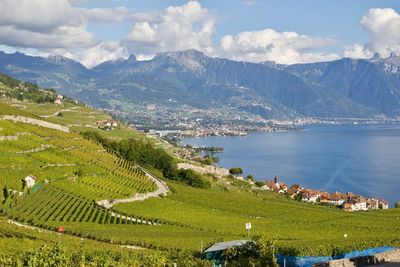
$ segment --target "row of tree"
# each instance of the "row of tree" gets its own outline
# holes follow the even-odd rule
[[[146,167],[155,168],[161,172],[165,178],[182,182],[194,187],[203,188],[211,187],[210,186],[209,182],[204,179],[201,175],[191,170],[178,169],[175,159],[163,149],[155,147],[153,144],[146,140],[140,139],[125,139],[120,141],[110,140],[101,136],[98,132],[84,132],[85,137],[101,144],[106,148],[117,153],[120,157],[124,159]]]

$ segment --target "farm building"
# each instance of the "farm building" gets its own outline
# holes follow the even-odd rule
[[[118,122],[112,119],[108,119],[108,120],[99,121],[95,124],[97,124],[99,129],[107,130],[111,130],[119,125]]]
[[[37,179],[36,177],[32,175],[28,175],[28,176],[24,178],[24,180],[28,189],[32,188],[34,186]]]
[[[222,254],[226,249],[234,247],[238,247],[242,246],[248,242],[251,242],[248,240],[234,240],[232,241],[231,241],[216,243],[210,247],[204,252],[207,260],[213,261],[214,262],[214,266],[222,266],[223,262]]]

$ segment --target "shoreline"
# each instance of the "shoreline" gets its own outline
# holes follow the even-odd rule
[[[336,163],[333,165],[324,162],[315,170],[313,169],[308,170],[307,167],[309,164],[311,169],[313,164],[308,163],[300,167],[300,169],[298,173],[293,174],[293,168],[289,170],[289,173],[285,172],[273,171],[273,169],[266,169],[270,176],[276,174],[281,174],[285,173],[285,177],[317,177],[318,173],[322,174],[318,177],[324,177],[319,179],[315,178],[308,179],[287,179],[292,183],[300,182],[302,181],[306,183],[308,188],[323,188],[333,192],[335,191],[344,192],[352,191],[353,192],[359,192],[363,195],[368,196],[377,196],[377,198],[388,199],[390,203],[391,208],[399,201],[393,193],[394,191],[387,194],[384,193],[385,191],[381,189],[380,194],[371,187],[365,187],[363,182],[357,185],[357,181],[377,181],[375,182],[381,181],[372,175],[367,177],[367,180],[363,178],[369,172],[365,173],[365,169],[361,169],[364,164],[360,165],[356,165],[355,169],[353,168],[350,169],[350,175],[346,175],[347,164],[342,167]],[[258,160],[254,162],[248,159],[245,160],[246,164],[242,164],[238,153],[244,149],[245,139],[230,136],[226,138],[228,136],[214,136],[210,137],[192,137],[183,139],[179,142],[182,148],[186,145],[191,145],[195,147],[222,146],[225,151],[214,154],[222,160],[215,166],[223,168],[226,170],[231,167],[242,167],[246,174],[252,174],[256,176],[256,181],[265,181],[265,175],[262,171],[261,165],[263,161],[263,157],[256,152],[255,156],[259,155]],[[354,128],[354,133],[358,133],[359,130],[364,131],[365,129],[365,133],[370,133],[375,136],[376,135],[380,136],[379,130],[390,130],[389,134],[392,136],[392,130],[398,130],[398,124],[392,124],[362,125],[356,124],[358,125],[347,125],[345,129],[346,136],[353,133],[352,132]],[[318,125],[314,127],[319,130],[320,126],[323,131],[314,131],[312,124],[310,128],[305,128],[302,132],[317,132],[321,136],[325,136],[325,132],[330,132],[329,129],[332,129],[334,133],[338,132],[338,133],[342,132],[335,129],[341,129],[341,125]],[[338,176],[340,177],[338,181],[328,186],[321,186],[321,181],[325,181],[327,184],[331,183],[332,176]],[[323,165],[332,166],[336,166],[338,173],[327,172],[326,169],[321,169],[325,166]],[[260,142],[264,137],[252,137],[250,141]],[[351,150],[350,146],[347,150],[347,146],[341,145],[345,151],[351,151],[351,154],[358,153]],[[254,136],[264,136],[263,133],[253,133],[245,137]],[[250,143],[249,150],[260,148],[258,146]],[[237,139],[240,145],[240,150],[235,149],[236,148],[235,139]],[[343,155],[343,159],[338,162],[351,160]],[[286,140],[285,135],[282,135],[279,140]],[[313,160],[314,156],[309,159],[303,159],[308,162]],[[231,141],[218,142],[218,140],[233,140]],[[359,169],[363,172],[358,174],[355,173]],[[289,138],[294,138],[295,134],[291,134]],[[316,173],[317,175],[310,176],[309,173]],[[390,164],[394,160],[393,159],[388,159]],[[379,128],[380,125],[390,127]],[[228,160],[226,163],[226,156],[228,152]],[[210,140],[205,142],[201,141],[203,139]],[[347,180],[352,183],[349,187]],[[265,139],[271,140],[267,135]],[[396,170],[389,169],[391,173]],[[355,175],[359,177],[352,180]],[[391,179],[389,175],[385,180]],[[269,154],[268,161],[271,156],[273,154]],[[335,170],[335,167],[331,167],[329,168]],[[325,154],[330,154],[326,150]],[[294,163],[299,165],[298,161]],[[274,163],[270,163],[265,166],[273,164]],[[291,162],[289,157],[288,163]],[[314,137],[306,137],[311,139]],[[276,159],[271,162],[278,161]],[[283,166],[287,166],[287,164],[283,164]],[[303,141],[303,138],[298,139]],[[367,143],[363,142],[365,146]],[[299,154],[295,152],[295,155]],[[327,131],[323,129],[328,129]],[[247,153],[243,155],[248,155]],[[341,168],[346,168],[342,170]],[[322,151],[325,151],[323,148]]]

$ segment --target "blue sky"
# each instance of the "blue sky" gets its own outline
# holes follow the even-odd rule
[[[331,60],[345,56],[361,58],[368,57],[377,52],[385,56],[393,52],[400,53],[400,0],[337,0],[333,1],[313,0],[202,0],[195,1],[159,0],[136,1],[120,0],[4,0],[0,5],[0,48],[7,51],[19,50],[33,54],[60,54],[80,61],[89,66],[97,64],[101,61],[125,57],[132,53],[136,54],[140,59],[150,59],[155,53],[173,50],[198,49],[211,56],[227,57],[235,60],[256,61],[264,61],[268,60],[289,64],[293,63]],[[23,9],[36,11],[35,16],[26,15]]]

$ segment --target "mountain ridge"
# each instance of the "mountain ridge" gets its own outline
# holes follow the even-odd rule
[[[129,58],[104,62],[90,69],[75,61],[59,56],[51,56],[46,58],[28,56],[21,53],[8,54],[0,52],[0,71],[23,80],[34,82],[45,87],[52,87],[97,107],[124,111],[129,113],[130,105],[143,105],[150,103],[165,105],[172,101],[177,106],[189,106],[202,109],[229,107],[269,119],[274,118],[316,117],[367,118],[378,116],[396,117],[400,115],[400,58],[393,54],[388,58],[384,59],[376,55],[370,59],[354,59],[344,58],[332,61],[315,63],[284,65],[271,62],[253,63],[210,57],[197,50],[192,50],[160,53],[150,60],[138,61],[133,54]]]

